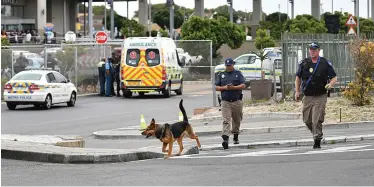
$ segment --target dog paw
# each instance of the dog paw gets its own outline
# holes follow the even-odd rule
[[[164,153],[169,151],[167,150],[165,150],[161,152],[163,152]]]
[[[164,156],[164,159],[169,159],[171,157],[167,156]]]

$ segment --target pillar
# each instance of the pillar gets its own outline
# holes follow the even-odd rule
[[[47,0],[37,0],[37,26],[38,34],[39,32],[41,36],[43,32],[44,34],[44,27],[47,22]]]
[[[203,17],[201,18],[205,17],[204,4],[204,0],[195,0],[195,10],[194,15],[196,16]]]
[[[146,0],[140,0],[138,1],[139,5],[139,12],[138,10],[139,23],[144,26],[147,27],[148,23],[148,1]]]
[[[321,5],[320,0],[311,0],[311,8],[312,16],[318,20],[320,20],[321,16]]]
[[[89,0],[88,5],[88,20],[89,24],[88,28],[89,32],[88,31],[89,35],[88,33],[89,38],[93,38],[93,17],[92,4],[93,0]]]
[[[374,23],[374,0],[371,0],[371,18]]]
[[[253,0],[253,11],[252,15],[251,30],[252,39],[255,39],[256,35],[256,31],[260,26],[260,22],[262,15],[262,0]]]

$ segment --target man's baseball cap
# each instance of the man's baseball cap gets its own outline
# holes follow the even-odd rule
[[[235,63],[232,58],[227,58],[225,61],[225,66],[228,66],[236,64]]]
[[[312,42],[309,46],[310,49],[319,49],[320,47],[320,45],[316,42]]]

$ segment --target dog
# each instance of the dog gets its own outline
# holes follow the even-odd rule
[[[141,134],[147,138],[153,136],[160,140],[163,143],[162,148],[163,153],[169,152],[164,158],[166,159],[172,156],[173,144],[176,140],[180,148],[179,153],[175,156],[180,156],[184,148],[183,145],[183,139],[186,134],[190,139],[195,139],[199,148],[201,148],[201,145],[198,136],[195,134],[191,125],[188,121],[188,118],[185,110],[183,106],[183,100],[182,98],[179,104],[179,107],[183,115],[183,121],[176,122],[172,124],[166,123],[162,125],[155,122],[154,118],[152,119],[150,124]],[[166,150],[167,144],[168,146],[168,150]]]

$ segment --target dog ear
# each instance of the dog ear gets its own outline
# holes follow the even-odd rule
[[[153,118],[152,117],[151,123],[155,123],[155,119]]]

